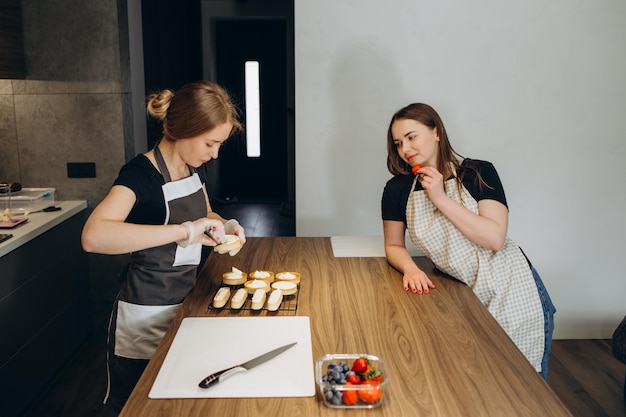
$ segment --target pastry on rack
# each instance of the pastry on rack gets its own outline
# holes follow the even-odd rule
[[[296,272],[280,272],[276,274],[276,281],[283,281],[292,282],[296,284],[300,283],[300,273]]]
[[[281,290],[279,289],[274,289],[270,294],[267,301],[267,309],[270,311],[274,311],[278,310],[280,306],[283,299],[283,294]]]
[[[213,306],[216,308],[222,308],[227,302],[230,297],[230,289],[227,287],[223,287],[219,289],[214,297],[213,302]]]
[[[260,310],[263,306],[265,304],[266,296],[267,292],[262,289],[257,289],[254,293],[252,297],[251,308],[254,310]]]
[[[249,294],[254,294],[257,290],[261,289],[267,292],[270,290],[270,285],[267,281],[258,279],[253,279],[255,280],[249,280],[244,283],[244,287]]]
[[[239,288],[235,293],[231,299],[231,308],[234,309],[241,309],[241,308],[247,299],[248,297],[248,293],[245,288]]]
[[[264,270],[255,270],[254,272],[250,272],[249,277],[250,275],[250,279],[259,279],[264,280],[270,283],[274,282],[275,277],[273,272]]]
[[[277,281],[271,284],[271,286],[273,290],[279,289],[281,290],[283,295],[292,295],[296,293],[298,289],[296,284],[292,282],[286,281]]]
[[[223,283],[226,285],[241,285],[247,281],[247,273],[244,272],[232,266],[232,270],[223,274]]]

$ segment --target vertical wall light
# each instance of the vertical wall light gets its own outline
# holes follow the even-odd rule
[[[260,110],[259,87],[259,61],[245,61],[245,112],[246,118],[245,125],[246,131],[247,153],[248,157],[260,157]]]

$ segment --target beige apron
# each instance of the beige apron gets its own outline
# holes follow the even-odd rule
[[[412,243],[441,270],[468,285],[537,371],[541,371],[541,364],[544,348],[544,316],[542,306],[530,267],[520,248],[508,236],[502,249],[496,252],[484,248],[467,239],[431,202],[424,191],[411,191],[406,208],[407,226]],[[460,196],[455,177],[444,182],[444,187],[447,195],[474,213],[478,214],[478,203],[463,186]],[[410,190],[415,189],[417,175]]]

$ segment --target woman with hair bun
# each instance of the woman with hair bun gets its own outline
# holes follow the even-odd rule
[[[132,159],[122,167],[109,193],[95,209],[86,222],[82,235],[82,244],[85,251],[104,254],[131,254],[131,260],[123,272],[121,287],[114,304],[109,325],[108,344],[108,386],[105,403],[119,413],[185,297],[195,285],[197,269],[201,260],[202,246],[213,246],[224,241],[227,234],[237,236],[242,244],[246,242],[244,230],[235,219],[227,220],[212,211],[203,178],[195,170],[203,164],[218,157],[219,148],[234,132],[241,129],[237,110],[227,92],[221,86],[209,81],[200,81],[185,85],[175,92],[167,89],[149,96],[147,100],[147,113],[163,122],[163,136],[153,149]],[[239,252],[238,248],[228,252],[232,256]]]
[[[418,294],[425,294],[436,287],[425,272],[418,267],[405,246],[405,231],[409,233],[412,243],[441,270],[469,286],[541,376],[546,378],[553,330],[553,316],[556,311],[538,273],[519,247],[507,236],[508,220],[508,208],[502,184],[494,166],[490,162],[462,157],[453,150],[441,118],[433,108],[423,103],[413,103],[399,110],[392,116],[387,135],[387,168],[393,176],[386,184],[382,199],[382,216],[386,256],[390,264],[403,274],[403,289]]]

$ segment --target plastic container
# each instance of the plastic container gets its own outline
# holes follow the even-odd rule
[[[0,212],[2,212],[11,208],[11,187],[9,183],[0,183]]]
[[[41,210],[55,204],[55,188],[22,188],[21,190],[10,194],[11,215],[15,215],[26,214],[30,212]],[[0,206],[4,207],[9,198],[8,196],[0,195]]]
[[[327,354],[317,360],[315,368],[316,380],[322,399],[327,407],[334,408],[357,409],[371,409],[381,406],[385,397],[385,389],[389,381],[385,364],[383,360],[377,356],[366,354]],[[357,385],[338,382],[329,377],[329,372],[332,369],[345,363],[351,370],[354,361],[359,358],[366,358],[371,369],[378,370],[382,376],[383,379],[371,385],[363,383]]]

